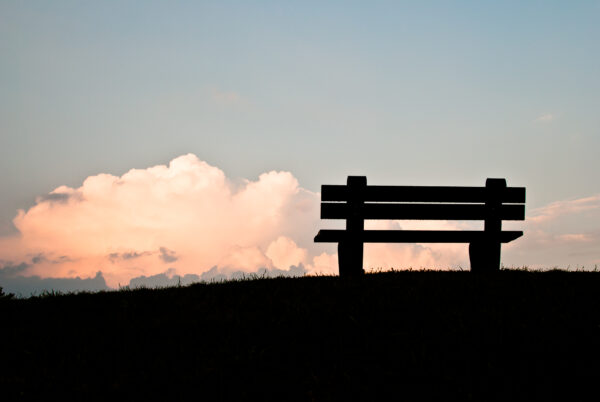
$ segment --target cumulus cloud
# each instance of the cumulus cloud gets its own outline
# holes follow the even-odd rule
[[[262,268],[288,270],[292,266],[311,261],[305,246],[311,243],[318,218],[318,195],[301,188],[291,173],[274,171],[262,174],[257,180],[246,180],[240,185],[234,185],[221,170],[189,154],[174,159],[169,164],[142,169],[133,169],[121,176],[102,174],[88,177],[79,188],[60,186],[47,196],[38,198],[36,205],[26,211],[20,210],[13,222],[20,234],[0,240],[0,256],[6,260],[18,262],[27,260],[30,255],[43,254],[47,258],[30,264],[23,274],[44,277],[92,277],[101,270],[109,286],[125,285],[133,278],[160,274],[173,267],[179,275],[194,274],[199,275],[215,266],[222,272],[256,272]],[[61,256],[66,258],[60,265],[53,262]]]
[[[184,283],[197,280],[216,280],[254,274],[267,275],[338,274],[336,244],[314,244],[313,239],[319,228],[331,227],[331,221],[319,221],[320,195],[302,188],[292,173],[271,171],[263,174],[254,180],[232,181],[218,168],[200,160],[190,153],[173,159],[169,164],[131,170],[121,176],[102,174],[88,177],[79,188],[60,186],[48,195],[39,197],[33,208],[18,211],[14,224],[19,233],[0,238],[0,267],[4,278],[31,277],[38,281],[58,278],[93,282],[99,289],[103,286],[143,285]],[[600,195],[552,204],[532,212],[525,224],[526,237],[507,246],[504,261],[518,264],[547,264],[560,248],[575,261],[588,262],[598,258],[599,230],[589,223],[599,221]],[[365,248],[365,264],[366,269],[469,267],[467,244],[367,244]],[[377,229],[476,229],[473,223],[440,221],[369,221],[365,227]],[[564,260],[556,259],[551,262],[554,266]],[[580,225],[568,223],[579,218]]]
[[[271,261],[273,266],[279,269],[286,269],[291,266],[297,266],[306,261],[307,255],[307,251],[298,247],[294,241],[284,236],[280,236],[268,246],[265,254]]]

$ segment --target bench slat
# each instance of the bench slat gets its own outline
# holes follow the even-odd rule
[[[488,193],[485,187],[464,187],[442,186],[431,187],[427,186],[366,186],[364,197],[364,201],[394,202],[450,202],[473,203],[485,203]],[[322,185],[321,190],[321,195],[322,201],[348,201],[348,189],[346,185]],[[526,199],[525,187],[508,187],[500,190],[500,201],[504,203],[525,203]]]
[[[406,220],[484,220],[487,216],[487,210],[484,204],[477,205],[471,204],[400,204],[378,203],[365,203],[362,207],[361,216],[365,219]],[[324,203],[321,204],[321,219],[347,219],[352,216],[351,208],[345,203]],[[499,218],[503,220],[525,220],[525,205],[501,205],[499,212]]]
[[[437,231],[421,230],[364,230],[362,238],[363,243],[470,243],[477,240],[481,240],[485,239],[487,235],[484,231],[464,231],[442,230]],[[344,230],[325,229],[320,231],[314,239],[315,242],[339,242],[348,239],[348,233]],[[500,234],[500,243],[507,243],[516,239],[523,235],[523,231],[502,231]]]

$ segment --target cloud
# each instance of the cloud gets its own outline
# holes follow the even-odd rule
[[[15,294],[20,297],[28,297],[32,295],[40,294],[45,291],[75,292],[76,291],[96,291],[109,290],[101,272],[97,272],[95,276],[88,278],[82,278],[78,277],[70,278],[43,278],[39,276],[28,276],[14,275],[14,272],[8,271],[4,268],[0,270],[0,283],[4,292]]]
[[[541,115],[535,119],[536,122],[540,122],[545,123],[553,121],[556,117],[554,114],[550,113],[546,113]]]
[[[49,193],[49,194],[38,197],[37,202],[51,202],[66,203],[71,197],[71,195],[66,193]]]
[[[512,265],[536,267],[585,267],[593,269],[600,256],[600,194],[571,200],[558,201],[539,208],[534,209],[529,213],[523,226],[524,236],[517,240],[504,246],[503,259],[508,265]]]
[[[178,259],[174,251],[168,249],[164,247],[160,247],[159,252],[160,250],[160,254],[159,257],[163,262],[168,263],[174,262]]]
[[[273,266],[279,269],[286,269],[291,266],[296,266],[306,261],[307,251],[298,247],[294,241],[284,236],[280,236],[268,246],[265,254],[271,261]]]
[[[151,255],[153,253],[148,251],[139,252],[135,251],[131,251],[129,252],[117,253],[119,252],[110,253],[108,257],[113,262],[120,259],[125,260],[129,260],[139,258],[145,256]]]
[[[578,233],[570,233],[566,234],[563,234],[557,235],[557,238],[566,243],[579,243],[583,242],[588,243],[593,242],[595,239],[590,234]]]
[[[183,276],[177,275],[175,269],[171,268],[163,273],[149,276],[141,276],[133,278],[129,281],[129,286],[133,288],[144,287],[148,287],[153,288],[158,287],[175,286],[179,285],[184,286],[194,283],[199,282],[201,279],[199,275],[189,274]]]
[[[14,265],[10,262],[1,262],[2,267],[0,269],[0,277],[2,278],[13,277],[23,273],[29,268],[30,264],[23,262],[19,264],[14,264]]]
[[[221,170],[200,160],[190,153],[174,159],[167,165],[154,166],[146,169],[133,169],[121,176],[100,174],[88,177],[79,188],[61,186],[46,196],[38,197],[35,205],[28,210],[20,210],[13,222],[18,231],[17,235],[0,238],[0,259],[27,264],[21,275],[58,278],[92,277],[100,270],[110,287],[127,284],[134,278],[156,276],[172,267],[178,275],[201,275],[216,266],[220,274],[253,273],[261,269],[287,271],[302,264],[309,265],[317,253],[308,251],[317,228],[319,195],[301,188],[291,173],[273,171],[262,174],[255,180],[245,180],[235,185]],[[33,261],[30,256],[43,256]]]
[[[301,265],[297,266],[292,266],[285,270],[281,270],[276,268],[272,269],[262,268],[255,272],[250,273],[242,271],[225,271],[215,266],[200,275],[192,274],[188,274],[183,276],[177,275],[176,271],[172,268],[162,273],[147,277],[143,276],[132,278],[129,284],[130,288],[147,287],[151,288],[173,286],[184,286],[199,282],[217,282],[232,279],[275,277],[294,277],[301,276],[307,273],[306,269]]]
[[[600,194],[598,195],[571,200],[560,201],[554,202],[546,206],[539,208],[533,210],[530,217],[527,218],[536,223],[541,224],[545,222],[554,221],[563,216],[575,215],[591,211],[600,209]]]

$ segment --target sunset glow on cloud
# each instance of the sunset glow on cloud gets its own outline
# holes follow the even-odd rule
[[[128,284],[133,277],[158,274],[174,268],[179,275],[203,273],[215,266],[224,271],[256,272],[261,268],[277,268],[286,270],[293,264],[310,263],[305,250],[300,249],[293,240],[309,235],[310,226],[304,223],[318,219],[316,200],[318,196],[300,188],[296,179],[287,172],[271,172],[263,174],[255,181],[246,181],[237,186],[226,178],[222,171],[189,154],[174,159],[168,166],[156,166],[146,169],[133,169],[120,177],[104,174],[88,177],[79,188],[59,187],[46,196],[38,198],[36,205],[26,211],[20,211],[13,222],[21,235],[2,240],[1,247],[3,260],[30,263],[22,275],[38,275],[42,277],[89,277],[101,270],[109,286]],[[32,256],[42,256],[32,262]]]
[[[319,221],[319,194],[303,189],[291,173],[273,171],[260,175],[257,180],[237,183],[227,178],[223,171],[200,160],[195,155],[189,154],[173,159],[170,164],[131,170],[120,177],[103,174],[88,177],[79,188],[60,186],[47,195],[39,197],[32,209],[19,211],[14,221],[19,234],[0,239],[0,261],[3,275],[46,278],[96,278],[99,271],[109,287],[144,282],[143,278],[172,278],[176,276],[201,279],[270,271],[280,274],[337,274],[337,257],[334,246],[314,245],[313,238],[319,228],[325,228],[331,222]],[[560,220],[588,219],[600,213],[600,196],[552,204],[534,211],[526,222],[525,237],[506,247],[505,261],[515,260],[534,265],[558,260],[552,249],[570,247],[570,253],[591,253],[600,238],[598,231],[567,231],[569,226]],[[467,245],[462,244],[374,244],[365,246],[365,265],[368,269],[468,267]],[[367,221],[367,228],[380,229],[419,228],[456,229],[473,228],[473,223],[427,221],[423,222]],[[591,255],[584,261],[595,262],[599,256]]]

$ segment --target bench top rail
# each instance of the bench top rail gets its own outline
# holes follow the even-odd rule
[[[368,202],[446,202],[469,203],[484,203],[489,200],[490,194],[490,189],[485,187],[432,186],[394,186],[368,185],[363,189],[362,200]],[[525,187],[505,187],[494,191],[494,198],[503,203],[511,203],[520,204],[525,203],[526,197]],[[322,185],[321,190],[321,197],[322,201],[340,202],[347,201],[350,195],[347,185]]]

